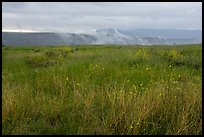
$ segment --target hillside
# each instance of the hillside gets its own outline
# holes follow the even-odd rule
[[[126,30],[127,31],[110,28],[108,29],[99,29],[92,33],[86,34],[63,33],[48,33],[44,32],[38,33],[31,33],[9,32],[2,32],[2,44],[6,45],[21,46],[29,46],[33,45],[37,46],[46,45],[72,45],[93,44],[105,44],[128,45],[164,45],[183,44],[197,44],[202,43],[201,31],[193,31],[177,30],[176,29],[174,33],[173,30],[160,31],[152,30],[134,30],[130,31]]]

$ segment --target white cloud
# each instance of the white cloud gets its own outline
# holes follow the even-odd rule
[[[121,2],[94,2],[68,2],[64,3],[60,2],[55,3],[51,2],[50,3],[46,2],[11,2],[7,3],[3,2],[2,9],[2,29],[20,29],[25,30],[29,29],[36,30],[59,31],[76,32],[88,31],[92,30],[96,28],[104,28],[117,27],[121,29],[147,28],[160,29],[176,28],[179,29],[202,29],[202,2],[180,2],[158,2],[154,3],[150,2]]]

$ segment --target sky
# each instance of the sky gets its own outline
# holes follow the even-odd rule
[[[133,29],[143,28],[148,29],[177,29],[202,30],[202,2],[2,2],[2,31],[8,31],[33,32],[37,31],[44,32],[63,32],[80,33],[84,33],[91,32],[96,29],[115,28],[126,30]]]

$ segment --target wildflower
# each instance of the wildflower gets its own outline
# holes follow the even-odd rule
[[[137,89],[135,85],[133,85],[134,90],[136,90]]]
[[[140,118],[137,123],[137,125],[140,125]]]
[[[168,66],[171,68],[171,65]]]
[[[158,94],[161,96],[162,96],[162,93]]]
[[[130,128],[131,129],[134,127],[131,125]]]
[[[81,84],[77,83],[78,86]]]
[[[68,77],[66,77],[66,81],[68,81]]]
[[[180,78],[180,75],[177,76]]]

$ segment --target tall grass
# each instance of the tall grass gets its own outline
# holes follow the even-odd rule
[[[113,46],[109,45],[103,46],[67,46],[45,47],[2,47],[2,130],[3,134],[65,134],[69,135],[74,134],[107,134],[122,135],[126,134],[147,135],[202,135],[202,45],[161,46]]]

